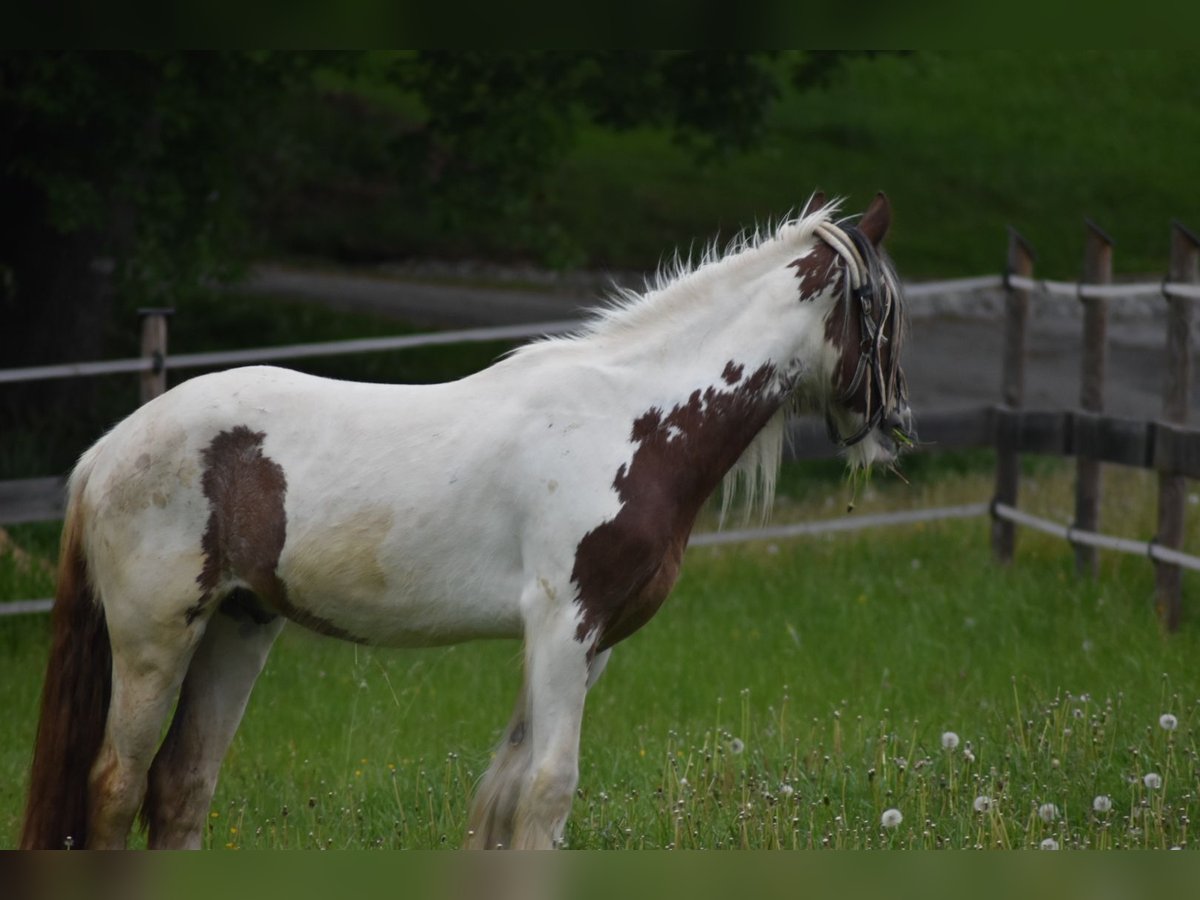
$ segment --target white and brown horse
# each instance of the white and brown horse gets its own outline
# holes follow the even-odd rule
[[[242,368],[189,380],[131,414],[84,454],[71,476],[48,667],[22,839],[23,847],[123,847],[141,809],[152,847],[199,847],[221,764],[272,644],[287,620],[344,640],[397,647],[436,645],[488,637],[524,638],[525,678],[511,721],[472,806],[468,844],[481,847],[548,848],[560,841],[575,789],[584,699],[616,644],[649,621],[673,587],[696,514],[724,478],[743,476],[769,505],[788,411],[798,406],[822,412],[854,467],[891,460],[910,430],[899,357],[903,320],[898,282],[879,246],[891,220],[888,202],[880,194],[856,225],[838,222],[818,198],[797,218],[663,275],[642,294],[622,296],[576,334],[525,346],[486,370],[456,382],[430,386],[347,383],[269,367]],[[177,702],[166,739],[161,729]]]

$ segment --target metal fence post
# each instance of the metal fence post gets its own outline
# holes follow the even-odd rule
[[[1023,406],[1029,301],[1029,292],[1006,282],[1005,327],[1002,381],[1002,400],[1004,409],[1015,410]],[[1019,485],[1019,452],[1002,420],[998,418],[996,432],[997,464],[994,501],[1016,507]],[[1008,242],[1006,268],[1008,276],[1032,277],[1036,257],[1029,243],[1011,226],[1008,231]],[[992,516],[992,545],[994,557],[1004,564],[1012,562],[1015,548],[1015,526],[1012,522]]]
[[[143,404],[166,392],[166,363],[168,330],[167,319],[175,311],[170,308],[140,308],[138,312],[141,325],[141,357],[152,360],[152,368],[141,373],[140,380],[140,402]]]
[[[1104,383],[1107,348],[1107,298],[1080,296],[1083,307],[1083,338],[1081,353],[1080,408],[1085,412],[1099,414],[1104,411]],[[1101,492],[1101,462],[1077,455],[1074,528],[1098,533]],[[1089,219],[1085,219],[1086,232],[1083,284],[1111,284],[1113,268],[1113,242],[1110,236]],[[1094,577],[1098,572],[1098,556],[1095,547],[1077,543],[1074,545],[1077,573]]]
[[[1187,420],[1192,367],[1190,337],[1193,301],[1186,298],[1167,296],[1166,374],[1162,418],[1168,422],[1182,424]],[[1158,517],[1156,543],[1179,551],[1183,543],[1186,482],[1185,476],[1159,472]],[[1200,280],[1200,238],[1176,221],[1172,223],[1168,280],[1172,282],[1195,283]],[[1161,622],[1167,630],[1174,631],[1179,627],[1182,609],[1182,571],[1179,566],[1156,560],[1156,608]]]

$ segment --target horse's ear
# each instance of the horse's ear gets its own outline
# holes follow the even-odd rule
[[[803,209],[801,215],[804,216],[814,213],[827,205],[827,198],[823,191],[817,190],[811,195]]]
[[[890,225],[891,215],[890,203],[886,195],[881,190],[876,195],[858,223],[859,230],[870,240],[872,244],[878,246],[883,240],[886,235]]]

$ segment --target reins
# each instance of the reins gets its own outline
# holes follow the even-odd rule
[[[842,260],[845,273],[846,305],[858,310],[861,338],[855,373],[839,398],[842,403],[850,401],[867,378],[866,416],[863,425],[850,436],[841,437],[831,416],[827,411],[826,424],[830,439],[841,448],[848,448],[864,440],[883,420],[889,407],[900,406],[904,398],[903,379],[885,378],[881,351],[889,318],[895,315],[895,286],[887,282],[880,271],[877,253],[858,228],[825,222],[817,226],[815,232]],[[895,388],[895,397],[889,397],[889,387]],[[878,403],[872,404],[873,396],[878,397]],[[877,289],[882,279],[882,291]]]

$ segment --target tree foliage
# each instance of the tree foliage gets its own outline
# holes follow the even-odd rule
[[[776,53],[737,51],[427,51],[384,54],[241,52],[69,52],[0,54],[0,184],[7,213],[0,227],[0,303],[10,325],[0,343],[5,364],[96,354],[111,287],[126,306],[173,304],[190,291],[231,275],[270,232],[280,195],[343,177],[365,157],[375,176],[400,184],[405,201],[445,232],[485,219],[498,228],[553,229],[537,217],[538,194],[585,122],[612,129],[663,127],[702,158],[735,153],[753,144],[789,71]],[[382,128],[368,115],[336,116],[333,127],[314,127],[312,111],[375,91],[403,98],[403,109]],[[799,78],[818,81],[840,57],[824,55],[811,66],[790,69]]]

